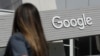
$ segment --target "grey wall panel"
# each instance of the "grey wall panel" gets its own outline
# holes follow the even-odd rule
[[[51,11],[42,12],[41,16],[42,18],[42,22],[44,29],[45,35],[48,41],[62,39],[74,38],[79,37],[88,36],[93,35],[100,34],[100,8],[87,8],[85,9],[86,8],[82,9],[70,10],[61,10],[55,11],[57,10]],[[64,19],[69,19],[69,20],[73,18],[77,19],[78,18],[82,18],[82,16],[83,12],[86,16],[87,17],[91,17],[93,21],[93,25],[91,26],[85,26],[85,29],[81,30],[78,28],[80,26],[74,27],[64,28],[64,27],[60,29],[55,29],[52,24],[51,21],[54,16],[60,16],[62,21]]]
[[[59,9],[60,10],[61,9],[65,9],[66,7],[66,0],[56,0],[56,5],[58,10]]]
[[[13,12],[12,14],[4,15],[0,15],[0,47],[5,46],[6,46],[6,45],[11,34],[12,29],[13,17]]]
[[[100,0],[89,0],[89,6],[93,7],[94,6],[100,6]]]
[[[88,7],[88,0],[66,0],[67,5],[66,3],[67,9],[73,9],[84,8]]]

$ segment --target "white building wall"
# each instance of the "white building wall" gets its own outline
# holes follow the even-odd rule
[[[52,10],[57,9],[56,6],[56,0],[22,0],[22,3],[27,3],[28,2],[34,4],[39,10],[39,11]]]
[[[100,0],[89,0],[89,6],[93,7],[94,6],[100,6]]]
[[[100,6],[100,0],[0,0],[0,8],[3,9],[16,9],[20,4],[28,2],[33,4],[41,11],[51,10],[58,9],[66,9],[64,8],[69,9],[77,9],[82,8],[91,7]]]
[[[33,4],[36,5],[37,8],[41,11],[51,10],[58,9],[66,9],[64,8],[69,9],[74,9],[85,8],[89,7],[100,6],[100,0],[22,0],[22,3],[24,3],[28,2]]]
[[[84,8],[88,7],[88,0],[66,0],[66,8],[69,9],[75,9]]]

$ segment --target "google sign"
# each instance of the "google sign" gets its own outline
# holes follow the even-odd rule
[[[92,22],[92,18],[90,17],[86,17],[84,13],[82,14],[82,18],[72,19],[68,20],[68,19],[61,20],[61,17],[59,16],[54,16],[52,19],[52,24],[55,28],[59,28],[66,27],[67,28],[72,26],[73,27],[79,26],[79,29],[84,29],[86,25],[92,25],[93,23]]]

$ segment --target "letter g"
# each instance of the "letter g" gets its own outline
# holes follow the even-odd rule
[[[52,20],[52,23],[55,28],[59,28],[63,27],[63,22],[61,21],[55,22],[55,19],[60,19],[60,17],[58,16],[54,16]],[[58,26],[56,25],[59,24],[61,25]],[[55,24],[56,22],[57,24]]]

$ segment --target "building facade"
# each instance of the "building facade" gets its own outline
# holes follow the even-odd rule
[[[1,15],[0,16],[0,47],[6,47],[7,42],[11,34],[12,24],[13,21],[14,11],[20,4],[29,2],[30,3],[34,4],[38,9],[40,12],[42,23],[46,37],[47,40],[50,48],[50,56],[90,56],[95,55],[99,56],[100,52],[100,36],[99,38],[100,31],[100,27],[99,23],[100,19],[99,20],[100,16],[100,1],[98,0],[10,0],[8,1],[4,0],[0,0],[0,8],[3,9],[7,9],[5,10],[0,10]],[[4,49],[1,49],[0,52],[4,51]]]

